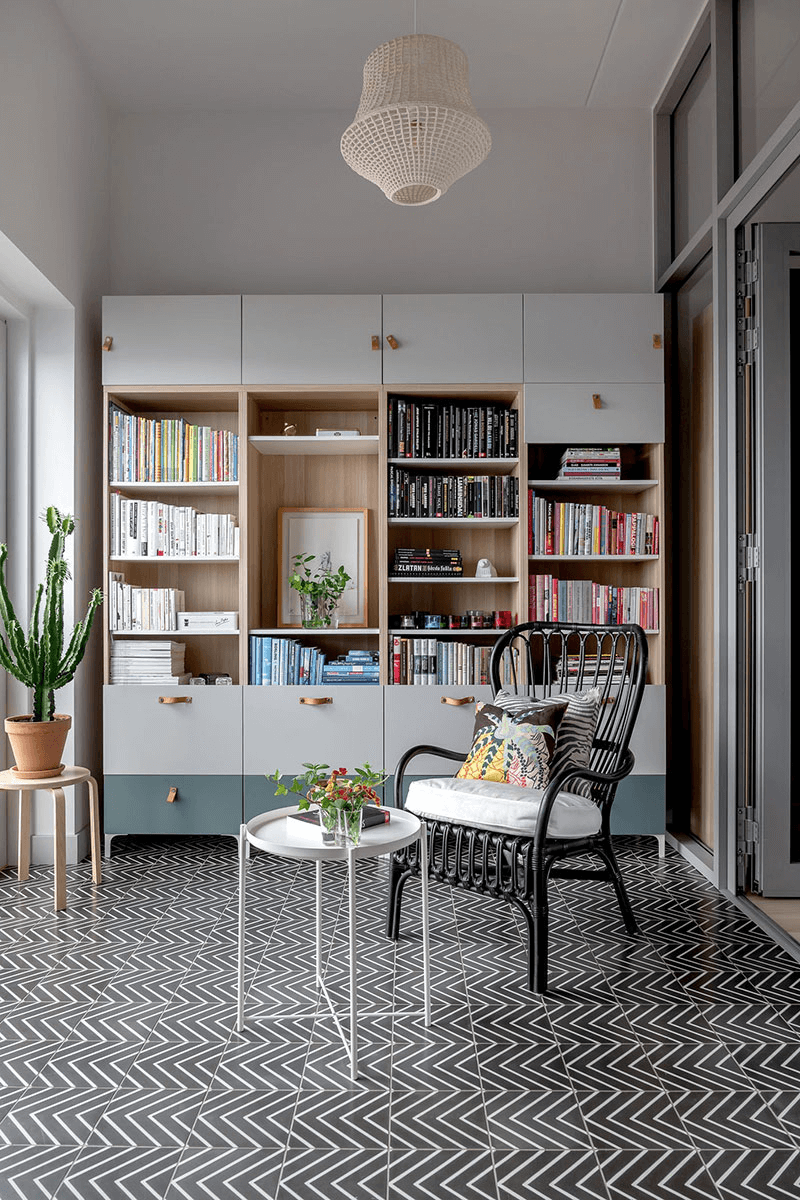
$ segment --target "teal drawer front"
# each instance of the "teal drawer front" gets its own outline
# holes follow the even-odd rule
[[[619,784],[611,815],[611,834],[662,835],[666,832],[666,779],[664,775],[630,775]]]
[[[238,775],[223,776],[165,775],[106,775],[104,785],[104,832],[107,837],[128,833],[169,834],[238,834],[241,821],[242,801],[242,777]],[[172,787],[178,788],[176,801],[168,804],[167,796]]]
[[[623,780],[619,785],[612,810],[611,825],[611,834],[642,835],[657,835],[666,833],[666,781],[664,775],[632,775]],[[394,781],[393,777],[386,781],[386,803],[393,803]],[[416,778],[424,778],[428,776],[405,776],[405,789]]]

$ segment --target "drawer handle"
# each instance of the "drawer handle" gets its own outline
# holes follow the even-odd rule
[[[399,344],[396,338],[392,334],[386,335],[386,340],[390,347],[394,350],[398,349]]]
[[[380,351],[380,339],[378,335],[371,335],[371,347],[372,351]]]
[[[458,698],[446,696],[442,696],[440,703],[455,706],[464,706],[474,702],[474,696],[469,696]]]
[[[658,349],[662,349],[662,334],[653,334],[652,342],[653,348]]]
[[[178,796],[178,791],[177,787],[171,787],[168,792],[166,799],[166,803],[173,803],[177,800]]]
[[[186,696],[159,696],[158,699],[159,704],[192,704],[192,697]]]
[[[104,340],[101,348],[105,351],[110,351],[112,348],[113,340],[113,336],[107,336]]]
[[[594,409],[598,410],[602,409],[602,399],[600,395],[596,393],[592,395],[592,400]]]
[[[318,706],[320,705],[333,704],[333,697],[301,697],[298,702],[302,705]]]

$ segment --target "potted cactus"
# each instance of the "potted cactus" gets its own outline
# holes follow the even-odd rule
[[[37,587],[27,637],[18,620],[9,596],[5,576],[7,546],[0,543],[0,618],[5,634],[0,629],[0,667],[33,691],[33,710],[31,714],[7,718],[5,724],[16,762],[15,770],[24,778],[44,778],[60,774],[64,769],[61,758],[71,723],[71,716],[55,712],[55,692],[70,682],[85,652],[95,611],[104,599],[101,590],[93,589],[84,619],[76,624],[65,649],[64,642],[64,584],[69,572],[64,555],[66,538],[75,530],[74,518],[51,506],[46,511],[44,519],[52,536],[47,562],[45,582]]]

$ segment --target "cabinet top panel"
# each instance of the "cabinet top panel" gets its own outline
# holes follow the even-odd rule
[[[535,383],[663,383],[663,296],[642,294],[526,294],[524,300],[525,324],[525,381]]]
[[[238,385],[241,381],[241,296],[108,296],[103,298],[102,340],[110,347],[102,352],[104,385]]]

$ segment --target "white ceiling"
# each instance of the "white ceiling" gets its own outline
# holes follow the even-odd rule
[[[355,110],[360,94],[363,63],[370,51],[381,42],[413,30],[413,0],[55,0],[90,70],[111,105],[122,112],[261,109]],[[704,0],[418,0],[418,31],[443,35],[460,44],[469,57],[473,100],[480,111],[502,108],[651,107],[704,5]]]

